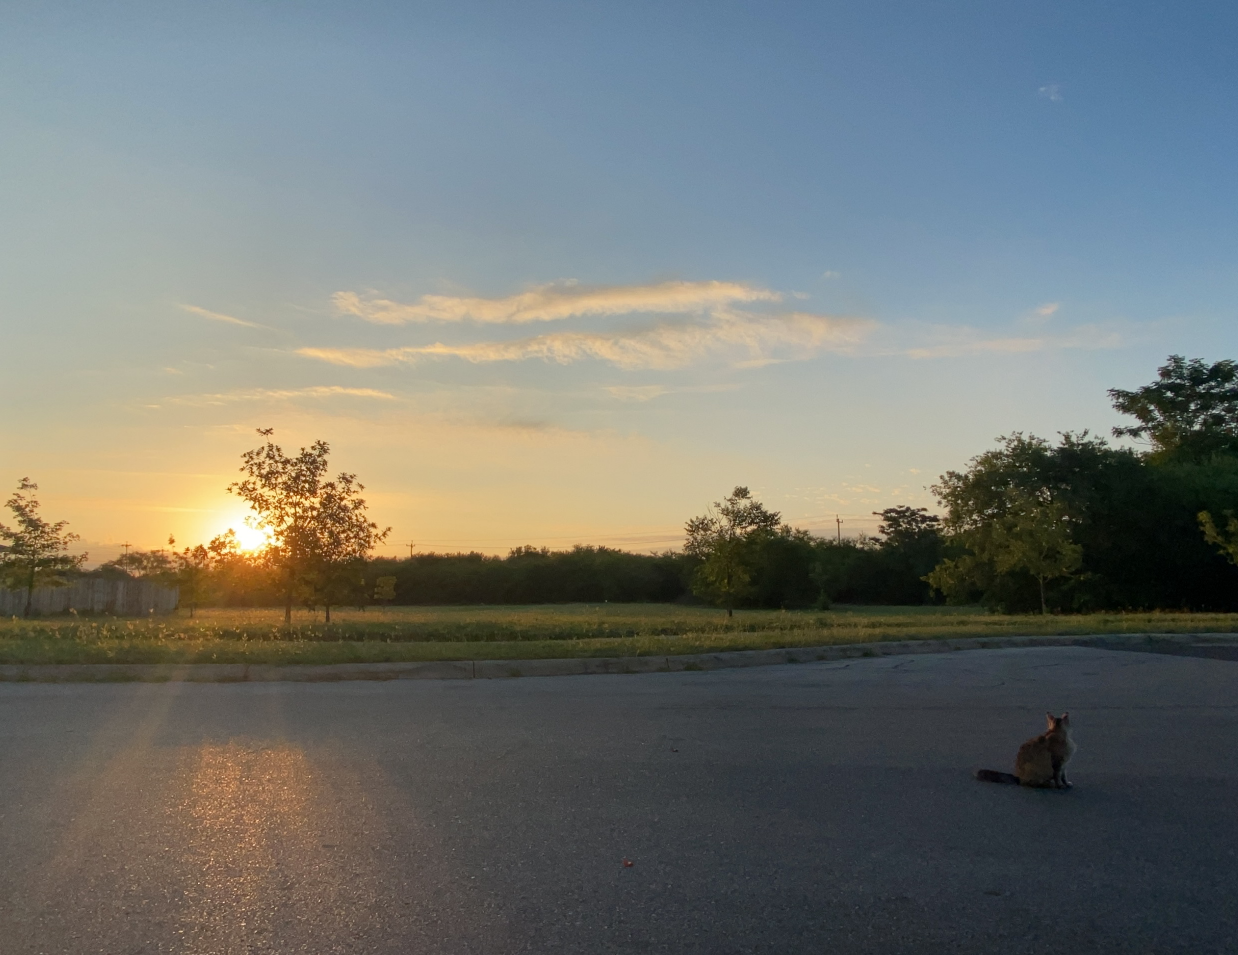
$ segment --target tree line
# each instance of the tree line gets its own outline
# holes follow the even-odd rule
[[[127,553],[95,572],[157,579],[180,587],[182,605],[283,606],[288,621],[295,605],[325,608],[379,604],[494,604],[705,601],[723,608],[825,608],[834,603],[888,604],[977,603],[1005,612],[1073,612],[1160,609],[1238,610],[1238,365],[1172,356],[1153,382],[1134,391],[1110,390],[1113,406],[1136,422],[1114,429],[1114,436],[1141,439],[1147,448],[1115,447],[1086,431],[1061,434],[1056,442],[1015,432],[932,486],[942,513],[904,506],[884,509],[876,535],[830,541],[790,526],[741,486],[686,523],[684,549],[653,555],[582,545],[562,552],[521,546],[505,556],[429,553],[398,559],[371,557],[389,532],[370,520],[356,475],[345,472],[328,479],[329,446],[321,441],[288,456],[262,428],[263,444],[242,454],[242,478],[227,488],[251,506],[250,526],[267,533],[269,545],[256,553],[243,552],[232,531],[198,546]],[[73,534],[40,518],[35,484],[25,478],[7,505],[17,522],[0,530],[0,573],[6,586],[27,589],[60,583],[79,571],[85,556],[68,556]]]

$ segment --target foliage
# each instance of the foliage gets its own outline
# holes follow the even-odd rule
[[[739,485],[721,502],[715,502],[704,515],[690,519],[686,525],[685,553],[701,561],[693,580],[693,591],[726,607],[728,616],[733,615],[736,600],[748,594],[752,576],[753,544],[778,531],[781,526],[780,514],[769,511],[752,496],[748,488]]]
[[[87,555],[72,556],[66,552],[70,544],[79,539],[78,535],[65,531],[66,521],[49,523],[39,515],[40,502],[33,496],[39,486],[27,478],[22,478],[15,492],[5,504],[16,520],[14,528],[0,523],[0,540],[8,542],[0,553],[0,577],[6,586],[27,591],[23,616],[29,617],[34,589],[43,586],[61,586],[66,582],[62,574],[77,569],[86,560]]]
[[[934,602],[932,589],[923,579],[949,551],[940,529],[941,519],[922,508],[899,506],[874,513],[881,518],[876,538],[863,536],[836,541],[828,538],[814,540],[814,562],[811,573],[819,591],[818,606],[827,607],[832,603],[887,605],[926,605]]]
[[[212,549],[200,544],[192,547],[187,547],[179,552],[173,551],[171,557],[173,568],[171,572],[171,580],[179,589],[179,601],[181,606],[188,606],[191,618],[195,614],[197,607],[206,597],[214,556]],[[173,548],[176,542],[173,536],[169,536],[168,545]]]
[[[1224,529],[1218,529],[1211,514],[1206,510],[1200,512],[1197,516],[1201,528],[1208,543],[1214,545],[1219,553],[1226,557],[1232,563],[1238,566],[1238,519],[1231,510],[1226,510],[1224,514],[1226,521]]]
[[[1199,359],[1187,360],[1179,355],[1171,355],[1166,365],[1158,369],[1158,380],[1133,391],[1110,389],[1109,394],[1116,409],[1137,419],[1140,424],[1113,428],[1114,435],[1149,439],[1157,459],[1203,461],[1218,453],[1238,454],[1238,365],[1229,359],[1209,365]]]
[[[1060,505],[1073,543],[1082,548],[1082,564],[1073,576],[1046,582],[1046,602],[1050,609],[1081,611],[1104,609],[1187,608],[1216,610],[1238,608],[1230,567],[1211,550],[1198,531],[1197,513],[1238,505],[1238,458],[1219,454],[1205,462],[1167,461],[1108,446],[1104,440],[1083,434],[1063,434],[1058,444],[1017,433],[1002,439],[999,447],[975,457],[964,472],[948,471],[933,489],[946,511],[944,526],[954,547],[964,545],[1004,520],[1013,491]],[[970,587],[952,591],[951,602],[981,602],[997,610],[1024,611],[1040,608],[1039,583],[1025,568],[1000,571],[991,561],[978,560],[969,571]]]
[[[696,563],[681,555],[636,554],[605,547],[578,546],[564,552],[530,547],[515,548],[505,557],[479,554],[420,554],[400,560],[381,558],[369,562],[366,578],[376,581],[385,575],[396,578],[394,603],[406,605],[525,604],[588,602],[672,602],[685,596],[685,580]]]
[[[291,458],[269,439],[273,429],[259,429],[258,433],[267,439],[263,445],[242,454],[244,479],[229,485],[228,490],[244,499],[256,513],[251,526],[270,533],[271,543],[262,553],[262,560],[278,574],[285,601],[285,621],[290,624],[294,598],[300,593],[325,606],[328,619],[332,603],[345,598],[350,584],[358,581],[361,561],[390,533],[390,528],[382,530],[367,517],[365,500],[358,496],[364,488],[353,474],[342,472],[333,480],[326,480],[330,447],[321,439]]]
[[[1063,505],[1051,498],[1035,496],[1012,486],[1006,490],[1003,513],[959,531],[960,542],[971,552],[954,559],[945,560],[924,579],[949,597],[964,595],[998,575],[1022,571],[1028,574],[1037,582],[1042,615],[1048,613],[1045,591],[1047,581],[1072,576],[1082,564],[1082,548],[1071,540],[1069,520]]]
[[[163,550],[144,551],[140,550],[131,550],[101,565],[99,569],[106,575],[110,576],[118,574],[132,578],[156,580],[173,584],[175,562],[174,556]]]
[[[382,576],[375,579],[374,599],[388,606],[396,597],[396,590],[397,578],[394,576]]]

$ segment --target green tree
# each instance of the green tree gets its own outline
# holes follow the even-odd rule
[[[39,487],[27,478],[22,478],[16,491],[6,504],[16,520],[14,528],[0,523],[0,540],[8,542],[0,553],[0,575],[6,586],[27,591],[23,616],[30,616],[34,589],[41,586],[63,586],[66,582],[61,574],[81,567],[87,557],[86,553],[75,557],[67,553],[70,544],[79,539],[77,534],[65,531],[66,521],[49,523],[39,515],[40,502],[33,496]]]
[[[1233,564],[1238,565],[1238,520],[1229,509],[1223,512],[1227,521],[1223,530],[1219,529],[1215,523],[1212,514],[1206,510],[1200,512],[1197,516],[1198,521],[1205,538],[1208,543],[1213,545],[1221,555],[1225,557]]]
[[[1047,615],[1046,584],[1050,581],[1072,576],[1082,566],[1082,548],[1072,541],[1070,523],[1065,507],[1058,501],[1012,488],[1006,492],[1003,511],[985,523],[963,530],[960,535],[962,544],[971,552],[958,558],[945,560],[924,579],[948,596],[954,596],[989,582],[993,574],[1027,573],[1038,585],[1041,613]]]
[[[394,576],[381,576],[376,579],[375,584],[374,599],[388,606],[396,597],[396,590],[397,578]]]
[[[1171,355],[1166,365],[1159,368],[1157,381],[1132,391],[1111,388],[1108,393],[1116,409],[1137,419],[1139,424],[1113,428],[1113,435],[1145,438],[1151,442],[1153,455],[1159,459],[1204,460],[1217,453],[1238,453],[1238,367],[1233,360],[1222,360],[1210,365],[1199,359],[1187,360],[1181,355]]]
[[[353,474],[341,473],[333,480],[327,480],[329,445],[321,439],[291,458],[270,440],[273,429],[259,429],[257,433],[267,439],[263,445],[242,454],[244,479],[229,485],[228,490],[244,499],[256,514],[247,520],[255,528],[269,532],[271,542],[261,556],[279,575],[285,603],[285,623],[290,625],[293,602],[299,591],[323,602],[329,623],[331,603],[340,598],[345,579],[356,577],[357,566],[391,530],[381,530],[366,517],[366,503],[359,495],[364,488]]]
[[[698,595],[712,599],[726,607],[728,617],[732,617],[736,600],[747,592],[751,578],[749,563],[752,542],[761,535],[775,533],[781,525],[780,513],[769,511],[753,497],[747,487],[739,486],[722,502],[715,502],[704,515],[693,518],[687,522],[685,552],[701,561],[694,575],[693,589]]]

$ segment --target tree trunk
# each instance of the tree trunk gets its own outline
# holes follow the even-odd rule
[[[1045,585],[1044,578],[1038,578],[1040,593],[1040,598],[1042,610],[1042,615],[1047,615],[1047,609],[1045,595]]]
[[[286,627],[291,627],[293,595],[291,587],[289,587],[286,593],[286,597],[284,623]]]
[[[331,621],[331,612],[329,604],[324,604],[325,616],[325,624],[329,625]]]
[[[36,574],[36,570],[32,562],[31,569],[28,578],[26,600],[23,615],[27,619],[30,615],[32,604],[32,598]]]

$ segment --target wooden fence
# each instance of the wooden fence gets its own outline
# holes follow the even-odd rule
[[[122,616],[146,616],[153,613],[168,613],[176,609],[179,597],[179,589],[143,580],[108,579],[86,577],[77,579],[62,587],[40,587],[33,591],[30,613],[41,615],[63,613],[73,610],[86,613],[104,613]],[[25,609],[26,591],[0,588],[0,616],[21,616]]]

